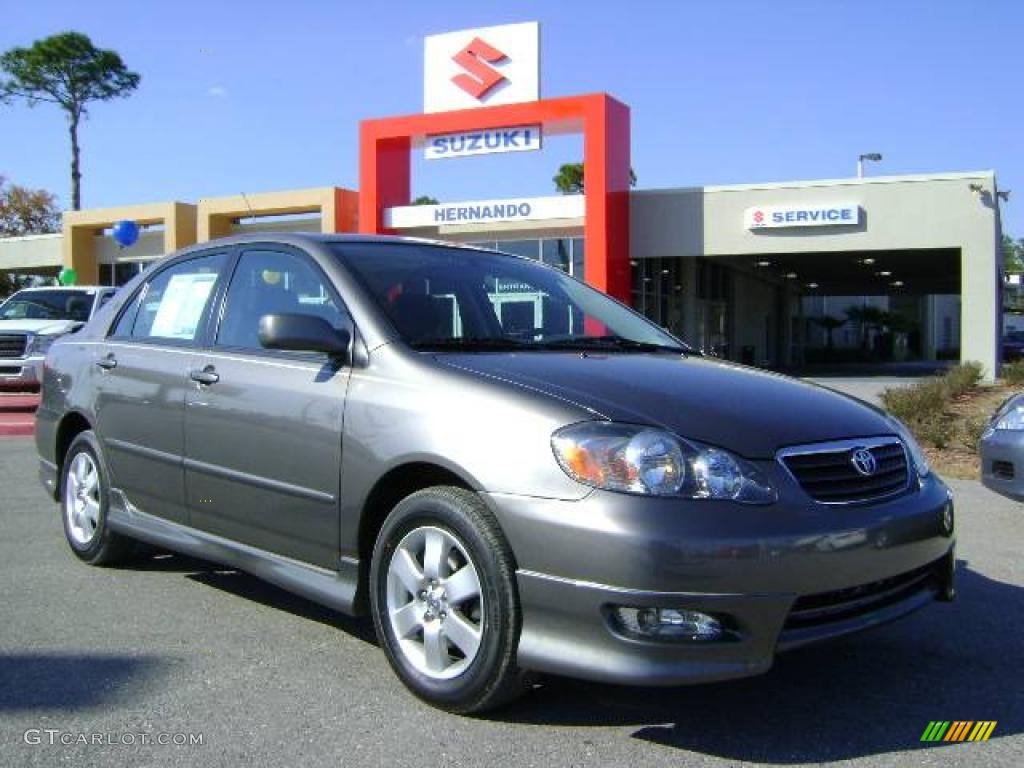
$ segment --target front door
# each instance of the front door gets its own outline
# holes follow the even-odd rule
[[[92,371],[97,429],[111,472],[112,486],[124,492],[128,500],[142,511],[186,524],[183,480],[183,415],[189,362],[220,273],[227,262],[227,253],[214,253],[175,263],[153,276],[121,312],[107,340],[96,348]]]
[[[306,313],[321,316],[337,328],[351,331],[351,322],[337,294],[308,254],[281,246],[253,246],[242,248],[226,293],[219,327],[214,330],[212,349],[196,353],[190,364],[191,380],[185,406],[185,485],[192,526],[261,549],[327,568],[336,569],[339,543],[339,507],[342,419],[350,369],[322,354],[282,352],[264,349],[257,338],[260,316],[278,313]]]

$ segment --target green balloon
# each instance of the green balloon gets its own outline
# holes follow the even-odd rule
[[[74,268],[66,267],[59,272],[58,279],[61,285],[68,286],[75,285],[77,281],[77,272]]]

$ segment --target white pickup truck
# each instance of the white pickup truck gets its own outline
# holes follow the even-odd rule
[[[50,344],[58,337],[78,330],[116,293],[116,287],[77,286],[73,287],[49,287],[24,289],[13,294],[0,305],[0,390],[37,390],[41,384],[43,362]]]

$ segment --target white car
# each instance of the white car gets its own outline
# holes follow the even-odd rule
[[[12,295],[0,305],[0,390],[38,390],[42,379],[42,368],[46,353],[54,339],[80,329],[116,292],[117,288],[94,286],[76,286],[72,287],[48,287],[23,289]]]

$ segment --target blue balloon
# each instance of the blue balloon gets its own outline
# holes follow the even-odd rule
[[[138,240],[140,231],[138,226],[134,221],[128,220],[121,220],[114,224],[112,230],[112,234],[115,241],[123,248],[131,246]]]

